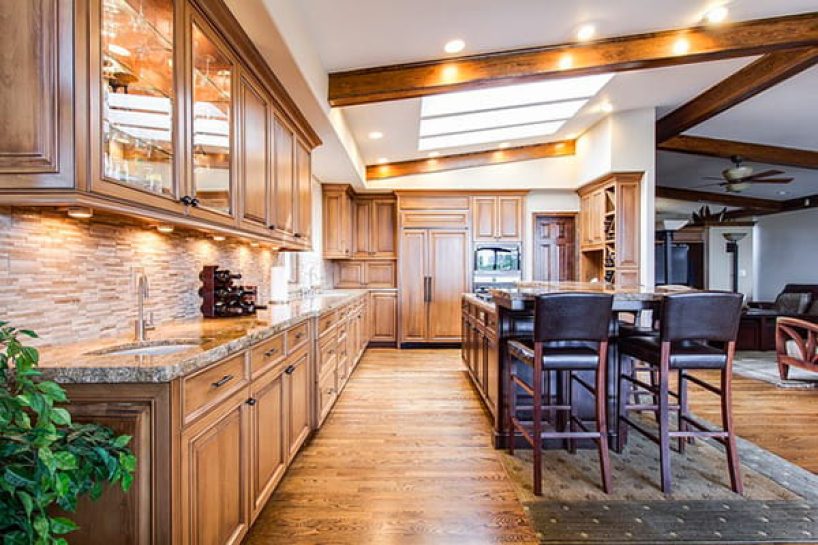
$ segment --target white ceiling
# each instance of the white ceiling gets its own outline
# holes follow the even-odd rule
[[[574,41],[577,28],[583,23],[594,23],[598,30],[598,37],[608,37],[691,26],[700,23],[703,14],[714,5],[728,4],[731,21],[744,20],[815,11],[816,0],[580,0],[567,1],[529,0],[498,1],[494,0],[297,0],[312,33],[325,68],[332,71],[441,58],[445,42],[455,38],[463,39],[467,45],[462,55],[569,42]]]
[[[747,142],[804,149],[818,150],[818,66],[815,66],[710,119],[688,131],[687,134]]]
[[[687,101],[750,62],[754,58],[742,58],[676,67],[619,73],[557,133],[546,138],[533,138],[513,141],[512,146],[574,138],[605,116],[598,107],[604,102],[609,102],[619,111],[650,107],[657,107],[663,110],[669,110]],[[366,164],[374,164],[380,158],[385,158],[392,162],[426,157],[428,153],[418,151],[418,136],[420,117],[420,99],[403,100],[363,105],[344,108],[344,114]],[[444,153],[459,153],[496,148],[495,144],[452,148]],[[367,135],[373,131],[381,131],[385,136],[379,140],[370,140]]]
[[[701,179],[705,176],[719,176],[722,170],[731,166],[729,159],[724,159],[661,151],[657,155],[657,170],[656,181],[657,185],[723,193],[724,189],[717,187],[697,187],[718,182]],[[784,170],[787,177],[793,177],[794,181],[787,185],[767,184],[756,184],[740,194],[744,196],[781,200],[786,200],[818,193],[818,170],[804,169],[750,162],[744,164],[750,166],[757,172],[770,169]],[[784,191],[784,196],[778,193]]]

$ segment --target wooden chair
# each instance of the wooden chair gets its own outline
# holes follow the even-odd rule
[[[795,318],[779,317],[776,326],[776,342],[777,362],[780,376],[782,380],[788,380],[789,368],[792,366],[814,372],[818,372],[818,324]]]

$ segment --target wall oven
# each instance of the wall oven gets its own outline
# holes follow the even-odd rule
[[[512,287],[522,279],[522,259],[520,243],[487,243],[476,243],[474,248],[473,271],[473,288],[476,292],[485,291],[492,288]]]

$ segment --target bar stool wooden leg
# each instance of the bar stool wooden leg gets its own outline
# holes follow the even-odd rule
[[[688,426],[683,417],[687,415],[687,387],[685,378],[685,374],[683,370],[679,370],[678,377],[679,410],[677,414],[677,426],[680,431],[688,431]],[[680,453],[684,453],[688,439],[683,437],[678,437],[678,449]]]
[[[505,378],[507,387],[505,419],[506,421],[506,432],[507,450],[513,456],[514,452],[515,430],[513,420],[516,408],[516,387],[513,380],[513,358],[506,349],[505,360]]]
[[[574,421],[575,414],[574,410],[573,389],[573,381],[574,383],[573,371],[568,371],[566,371],[567,377],[567,404],[571,407],[568,411],[568,418],[566,424],[568,432],[577,432]],[[569,437],[567,440],[568,451],[572,454],[576,454],[577,447],[576,446],[576,440]]]
[[[611,493],[612,488],[611,477],[610,460],[608,446],[607,415],[607,343],[602,343],[600,350],[600,356],[601,362],[596,373],[595,393],[597,426],[600,434],[598,441],[601,474],[604,492],[607,494]]]
[[[671,488],[670,441],[669,430],[669,374],[670,342],[662,342],[659,378],[659,397],[658,401],[659,411],[659,441],[660,453],[661,487],[664,494],[671,494]]]
[[[735,347],[735,343],[730,343],[728,350],[728,358],[726,366],[721,372],[721,405],[723,429],[727,434],[725,445],[727,453],[728,465],[732,490],[738,494],[743,495],[743,485],[732,416],[732,366]]]
[[[543,364],[541,343],[536,343],[533,370],[533,424],[532,428],[533,450],[533,488],[534,494],[538,496],[542,495],[542,431],[543,425],[542,410]]]

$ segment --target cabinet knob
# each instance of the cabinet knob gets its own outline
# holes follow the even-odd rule
[[[191,206],[196,207],[198,207],[200,203],[199,199],[194,197],[191,201]]]
[[[270,224],[272,225],[268,225],[268,229],[273,230],[274,230],[278,227],[274,224]]]
[[[181,203],[186,206],[191,206],[193,200],[191,196],[186,195],[184,196],[183,196],[179,199],[180,203]]]
[[[292,365],[291,365],[287,367],[284,372],[289,375],[293,374],[294,370],[295,372],[295,367]]]
[[[257,399],[253,398],[249,398],[246,402],[247,405],[252,406],[256,405],[257,403]]]
[[[270,357],[278,352],[278,348],[271,348],[271,349],[265,352],[264,355],[266,357]]]
[[[295,233],[292,235],[296,238],[302,238],[303,235],[300,233]]]

